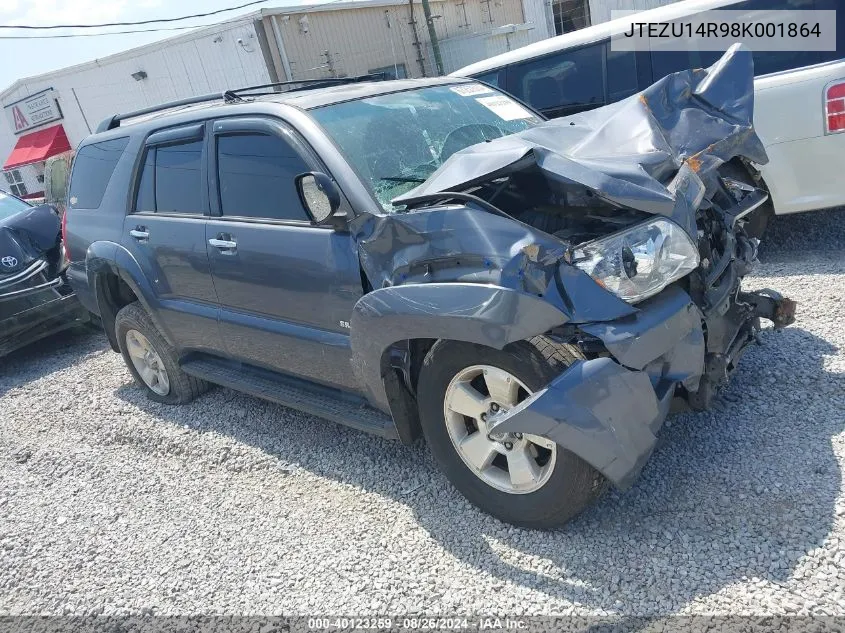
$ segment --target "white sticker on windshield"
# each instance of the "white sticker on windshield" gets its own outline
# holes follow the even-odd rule
[[[518,103],[504,96],[492,96],[488,97],[477,98],[476,101],[493,112],[503,120],[508,121],[518,119],[525,119],[534,117],[533,114]]]
[[[472,83],[474,84],[466,84],[450,87],[450,90],[462,96],[472,96],[480,94],[485,94],[493,92],[491,88],[485,85]]]

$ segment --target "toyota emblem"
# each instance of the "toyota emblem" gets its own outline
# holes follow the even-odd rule
[[[18,261],[15,257],[11,256],[4,256],[0,261],[2,265],[8,268],[12,268],[17,267]]]

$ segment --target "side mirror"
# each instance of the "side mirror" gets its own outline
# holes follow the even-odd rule
[[[299,176],[296,182],[298,191],[303,204],[312,217],[315,223],[322,224],[334,216],[340,205],[341,200],[339,190],[329,176],[321,172],[309,172]]]

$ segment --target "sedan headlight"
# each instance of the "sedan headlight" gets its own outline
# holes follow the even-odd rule
[[[629,303],[641,301],[659,292],[668,285],[693,271],[699,264],[699,254],[694,244],[686,232],[676,224],[666,219],[660,218],[643,223],[603,238],[582,244],[574,249],[572,263],[587,273],[601,285]]]

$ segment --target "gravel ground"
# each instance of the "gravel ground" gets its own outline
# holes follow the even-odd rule
[[[119,356],[107,350],[103,335],[78,333],[51,338],[0,362],[0,614],[288,614],[457,613],[662,615],[676,613],[743,614],[845,614],[845,498],[841,473],[845,454],[845,299],[845,210],[776,220],[750,287],[772,286],[799,301],[798,323],[782,332],[765,331],[713,412],[675,416],[662,434],[662,442],[638,483],[625,494],[612,492],[563,530],[546,534],[509,527],[471,508],[437,471],[423,443],[404,447],[224,389],[217,389],[187,407],[173,408],[148,402],[132,384]]]

